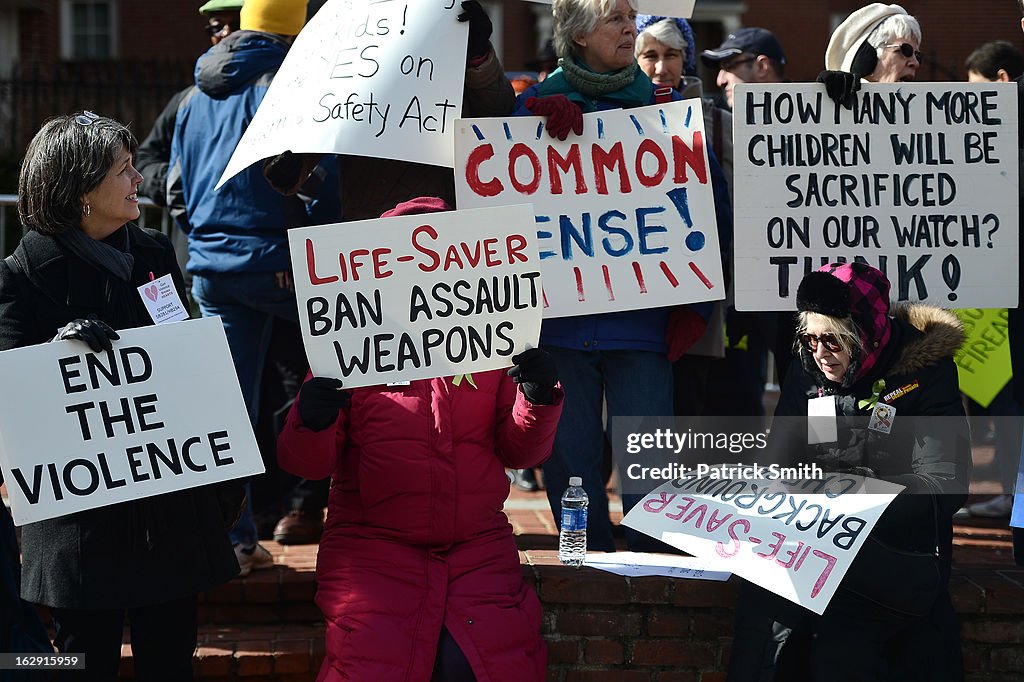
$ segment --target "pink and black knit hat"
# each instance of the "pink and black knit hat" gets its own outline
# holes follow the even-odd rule
[[[882,272],[864,263],[830,263],[804,277],[797,290],[797,309],[802,312],[814,312],[838,318],[852,318],[860,332],[861,341],[864,352],[857,360],[856,378],[864,377],[876,363],[881,352],[891,337],[890,305],[889,301],[890,283]]]

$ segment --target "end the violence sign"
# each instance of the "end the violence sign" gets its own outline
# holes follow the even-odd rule
[[[262,473],[264,469],[237,380],[220,318],[203,319],[122,331],[112,350],[96,353],[79,341],[60,341],[0,352],[0,372],[12,386],[32,386],[29,391],[8,391],[0,395],[0,459],[17,526],[85,510]]]

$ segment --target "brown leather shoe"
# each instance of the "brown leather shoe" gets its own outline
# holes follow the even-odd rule
[[[321,511],[293,510],[280,519],[273,532],[273,539],[281,545],[313,544],[319,541],[323,528],[323,519]]]

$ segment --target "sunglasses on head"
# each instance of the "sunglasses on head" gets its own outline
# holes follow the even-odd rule
[[[82,114],[76,115],[74,119],[77,124],[84,126],[88,126],[99,120],[100,116],[90,111],[82,111]]]
[[[923,54],[919,51],[914,49],[913,46],[907,43],[903,43],[899,44],[893,44],[883,45],[882,47],[887,49],[890,48],[895,48],[899,50],[902,56],[908,59],[914,56],[920,64],[923,60]]]
[[[817,351],[819,342],[823,345],[826,350],[833,353],[842,352],[843,346],[836,334],[828,333],[817,335],[806,333],[799,336],[800,341],[809,352],[813,353]]]

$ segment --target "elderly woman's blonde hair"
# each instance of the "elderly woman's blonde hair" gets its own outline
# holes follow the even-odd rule
[[[841,318],[809,311],[799,312],[796,334],[794,341],[794,350],[799,352],[802,347],[799,336],[807,333],[810,325],[815,322],[828,333],[835,335],[839,340],[844,350],[850,353],[851,357],[857,357],[863,349],[859,328],[851,317]]]
[[[595,29],[600,20],[613,12],[619,0],[552,0],[553,24],[553,42],[556,54],[561,58],[578,56],[577,48],[574,39],[590,33]],[[637,0],[626,0],[633,10],[637,10]]]

